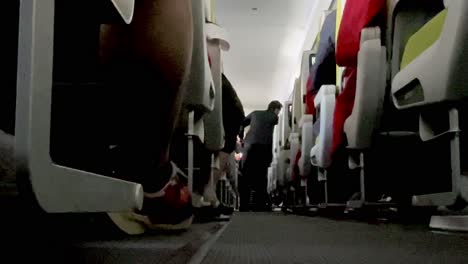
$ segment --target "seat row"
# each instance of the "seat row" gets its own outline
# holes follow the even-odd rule
[[[468,3],[462,0],[441,1],[383,0],[347,0],[345,4],[327,11],[317,45],[303,54],[301,75],[297,79],[291,99],[284,104],[293,106],[282,113],[282,120],[276,132],[275,157],[269,173],[269,191],[281,189],[286,193],[290,190],[306,189],[305,195],[295,199],[292,204],[331,206],[337,204],[353,208],[359,208],[368,205],[410,204],[414,206],[446,206],[454,204],[457,199],[468,200],[467,177],[461,174],[465,165],[461,164],[463,136],[462,128],[468,91],[465,87],[467,50],[466,45],[468,29],[466,18]]]

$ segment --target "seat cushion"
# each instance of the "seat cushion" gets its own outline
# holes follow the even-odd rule
[[[360,45],[360,37],[362,29],[369,26],[379,26],[385,22],[386,0],[347,0],[343,13],[343,15],[338,34],[336,53],[336,60],[338,65],[343,66],[357,66],[357,57]]]
[[[409,64],[426,50],[434,44],[439,38],[442,31],[445,20],[447,13],[447,9],[445,9],[424,25],[423,27],[410,37],[405,47],[400,66],[401,69],[405,68]]]

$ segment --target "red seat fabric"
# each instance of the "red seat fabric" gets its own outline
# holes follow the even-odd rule
[[[312,73],[310,73],[306,84],[307,93],[305,98],[306,100],[306,114],[313,115],[317,114],[316,113],[316,109],[314,104],[315,94],[308,91],[311,91],[312,83]]]
[[[302,154],[301,150],[299,150],[296,156],[293,164],[293,168],[291,178],[293,183],[296,179],[298,179],[302,178],[302,177],[299,172],[299,161],[302,155]]]
[[[354,104],[357,76],[357,59],[360,46],[361,29],[371,26],[383,26],[386,20],[385,16],[386,12],[386,0],[347,0],[344,10],[343,15],[338,34],[336,49],[336,60],[337,64],[343,67],[347,67],[343,75],[347,80],[342,93],[337,97],[334,114],[332,155],[345,141],[344,126],[346,119],[351,115]]]
[[[336,98],[336,102],[334,114],[333,133],[333,141],[332,150],[332,156],[345,140],[344,127],[345,122],[347,118],[351,115],[353,109],[356,89],[357,69],[349,67],[345,69],[344,78],[347,79],[345,87],[341,94]]]
[[[347,0],[345,6],[338,34],[336,53],[336,61],[339,66],[357,66],[357,59],[360,43],[360,36],[362,29],[368,26],[382,25],[385,21],[386,7],[386,0]]]

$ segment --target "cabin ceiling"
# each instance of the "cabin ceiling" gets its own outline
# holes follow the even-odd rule
[[[215,0],[216,23],[225,28],[228,32],[231,45],[231,49],[223,55],[225,73],[232,83],[238,94],[247,112],[259,109],[265,109],[269,101],[274,100],[283,101],[287,99],[293,87],[293,81],[298,75],[301,55],[303,50],[310,49],[318,31],[321,15],[330,5],[331,0]]]

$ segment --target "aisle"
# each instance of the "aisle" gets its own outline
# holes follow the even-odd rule
[[[468,263],[468,234],[461,234],[435,233],[422,226],[403,226],[391,224],[372,225],[367,223],[348,221],[342,221],[313,217],[303,217],[278,213],[240,213],[235,215],[229,225],[214,244],[203,261],[204,264],[219,263],[324,263],[380,263]]]

